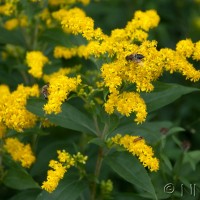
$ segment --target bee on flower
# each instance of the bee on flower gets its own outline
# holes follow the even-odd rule
[[[144,139],[144,137],[140,136],[139,137],[133,140],[133,142],[137,142]]]
[[[47,101],[49,93],[49,91],[48,93],[49,83],[48,83],[41,88],[41,93]]]
[[[134,54],[131,54],[126,56],[125,58],[127,61],[131,61],[136,63],[140,63],[144,57],[142,54],[136,54],[138,53]]]

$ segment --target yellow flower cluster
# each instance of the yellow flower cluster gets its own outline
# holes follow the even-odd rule
[[[71,155],[67,152],[63,150],[63,151],[58,150],[57,152],[58,156],[58,161],[52,160],[50,161],[49,166],[54,170],[49,170],[48,172],[47,179],[48,180],[43,182],[41,188],[45,190],[50,193],[54,191],[58,185],[60,180],[63,179],[64,175],[70,167],[75,166],[77,162],[85,164],[86,160],[87,160],[87,156],[83,156],[79,151],[77,154],[78,155]]]
[[[11,92],[13,93],[8,93],[8,90],[2,97],[0,101],[0,123],[4,124],[9,128],[13,129],[19,132],[21,132],[26,128],[30,128],[34,126],[36,122],[37,118],[34,114],[30,113],[26,108],[26,102],[28,97],[31,96],[39,96],[39,89],[37,85],[35,85],[31,87],[24,87],[23,85],[19,85],[16,91]],[[1,87],[0,90],[1,92]]]
[[[77,54],[77,48],[68,48],[61,46],[56,46],[54,50],[54,57],[57,58],[62,58],[69,59]]]
[[[25,145],[22,143],[16,138],[9,138],[5,140],[5,144],[4,147],[6,151],[10,154],[13,159],[14,160],[20,162],[22,166],[26,168],[30,168],[30,167],[35,161],[35,157],[31,149],[30,144]]]
[[[47,104],[44,105],[44,111],[48,114],[54,113],[57,114],[60,112],[61,112],[61,106],[63,102],[67,99],[67,97],[71,91],[76,91],[77,86],[81,83],[81,79],[79,75],[75,78],[69,78],[63,75],[59,75],[59,76],[54,77],[53,76],[51,80],[50,78],[48,92],[49,93],[48,97],[48,101]]]
[[[111,93],[108,100],[105,104],[105,111],[111,115],[116,107],[117,111],[123,115],[130,116],[130,115],[132,112],[136,112],[136,116],[135,121],[138,123],[145,121],[147,114],[146,109],[146,105],[144,101],[140,96],[138,93],[132,92],[124,92],[120,94],[115,93]]]
[[[165,48],[161,49],[159,52],[158,57],[161,61],[161,64],[165,70],[170,72],[171,73],[178,72],[185,76],[187,78],[185,79],[190,79],[190,81],[198,81],[200,78],[200,71],[195,69],[193,65],[186,59],[190,57],[196,60],[200,60],[200,52],[199,54],[200,47],[200,43],[198,42],[193,44],[191,40],[187,39],[185,40],[179,41],[176,48],[176,51],[171,49]]]
[[[90,40],[92,38],[88,45],[78,47],[77,55],[86,59],[91,56],[97,57],[104,56],[108,61],[101,66],[102,77],[107,88],[108,86],[110,94],[105,105],[106,110],[109,114],[113,113],[115,108],[122,114],[128,115],[132,112],[137,112],[134,108],[128,107],[128,100],[123,99],[124,95],[120,95],[130,86],[135,85],[138,96],[140,92],[150,92],[154,90],[153,82],[161,76],[164,70],[171,72],[169,73],[178,72],[182,74],[192,81],[198,81],[200,78],[200,71],[195,69],[191,63],[186,59],[191,58],[195,60],[200,60],[200,42],[194,43],[189,39],[183,40],[177,43],[176,50],[165,48],[157,51],[157,42],[147,40],[149,29],[157,26],[159,22],[159,17],[154,9],[144,12],[140,11],[136,11],[133,19],[128,23],[124,29],[116,29],[112,31],[110,36],[105,35],[98,41],[91,37],[86,39]],[[144,121],[146,116],[146,106],[141,106],[137,113],[143,113],[138,122]],[[126,102],[126,108],[118,109],[117,103],[121,97],[123,102]],[[143,55],[142,59],[134,58],[138,55]],[[64,17],[60,17],[61,21],[63,22]],[[144,104],[144,101],[140,99],[141,104]],[[131,60],[126,58],[132,56]],[[111,59],[107,59],[107,56],[112,58]],[[69,22],[67,26],[71,26]],[[83,17],[80,13],[80,18]],[[77,32],[72,32],[72,33],[77,34]],[[83,35],[83,32],[78,32]]]
[[[15,18],[10,19],[5,22],[4,24],[4,28],[8,30],[12,30],[18,27],[19,26],[23,27],[27,26],[28,22],[27,21],[27,17],[25,16],[20,17],[19,19]]]
[[[127,135],[123,136],[119,134],[118,134],[112,138],[112,140],[114,143],[124,147],[127,150],[135,156],[136,155],[139,159],[141,163],[142,163],[144,167],[149,167],[147,168],[151,171],[155,171],[159,170],[159,161],[157,158],[153,157],[154,155],[154,153],[151,147],[147,145],[146,144],[144,139],[137,136],[133,136]]]
[[[64,175],[67,170],[66,171],[66,166],[63,166],[62,163],[59,162],[54,160],[51,160],[49,164],[49,167],[53,168],[51,169],[53,170],[49,170],[47,176],[47,181],[44,181],[42,184],[41,188],[46,190],[46,191],[50,193],[54,191],[56,187],[57,187],[60,180],[63,179]]]
[[[176,46],[176,51],[181,55],[184,57],[185,57],[189,58],[192,54],[194,49],[194,46],[193,42],[189,39],[185,39],[187,40],[182,40],[177,43]]]
[[[31,51],[26,54],[26,59],[27,65],[31,68],[28,71],[30,74],[36,78],[41,78],[42,76],[42,70],[45,64],[49,61],[47,57],[43,55],[43,53],[39,51]]]
[[[0,14],[2,14],[8,16],[9,16],[14,12],[15,8],[14,4],[7,2],[9,3],[3,4],[5,5],[0,5]]]
[[[67,33],[71,33],[76,35],[79,34],[80,34],[88,40],[95,39],[101,40],[105,37],[100,28],[94,29],[94,20],[89,17],[87,17],[84,11],[78,8],[73,8],[69,10],[66,10],[62,9],[54,13],[53,12],[53,17],[60,21],[63,28]]]

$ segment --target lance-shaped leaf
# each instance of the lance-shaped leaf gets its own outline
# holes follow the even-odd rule
[[[87,186],[87,184],[83,181],[85,180],[78,180],[77,177],[76,177],[72,175],[66,175],[64,179],[64,180],[61,181],[56,189],[56,190],[51,193],[49,193],[45,191],[41,192],[38,196],[36,200],[69,200],[76,200],[81,194]]]
[[[127,181],[131,183],[138,188],[142,190],[147,194],[151,196],[152,199],[157,199],[157,198],[154,187],[148,174],[146,170],[138,160],[137,158],[126,152],[116,152],[114,153],[109,155],[105,158],[105,162],[119,175]]]
[[[175,84],[168,84],[159,82],[155,84],[155,89],[153,92],[149,93],[145,93],[141,94],[142,97],[147,105],[147,111],[150,112],[154,111],[171,103],[182,96],[183,95],[193,92],[198,91],[200,91],[199,89],[190,87],[186,87],[181,85]]]
[[[27,109],[31,112],[35,114],[40,117],[45,117],[49,119],[52,122],[62,127],[78,131],[83,132],[96,134],[96,131],[92,120],[89,119],[88,116],[83,113],[73,106],[68,103],[65,102],[62,106],[62,112],[58,114],[56,114],[46,115],[43,110],[43,106],[47,102],[41,99],[29,99],[27,105]]]

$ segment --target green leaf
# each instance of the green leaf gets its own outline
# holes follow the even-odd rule
[[[4,184],[9,187],[14,189],[21,190],[29,189],[34,188],[40,188],[39,186],[27,172],[22,168],[12,168],[8,170],[5,177],[3,181]]]
[[[144,197],[140,197],[138,194],[130,193],[116,193],[114,197],[115,200],[144,200]]]
[[[167,166],[170,171],[172,171],[172,165],[168,157],[164,154],[160,154],[160,156],[164,162],[166,166]]]
[[[35,200],[38,195],[40,191],[41,190],[26,190],[22,192],[21,192],[9,199],[10,200]]]
[[[190,163],[191,166],[193,170],[196,170],[196,166],[199,161],[200,163],[200,150],[196,150],[194,151],[193,151],[185,153],[183,161],[183,163],[188,163],[186,162]]]
[[[154,187],[149,176],[147,172],[140,162],[139,162],[137,158],[126,152],[116,152],[114,153],[109,155],[105,158],[105,162],[117,173],[123,178],[127,181],[131,183],[137,187],[144,191],[149,195],[150,195],[152,199],[157,199],[157,196],[156,196]]]
[[[19,45],[25,47],[26,47],[26,43],[20,30],[18,29],[10,31],[9,31],[5,29],[0,27],[0,43],[3,44],[8,44]]]
[[[83,132],[96,134],[95,128],[93,123],[92,120],[89,119],[88,116],[83,113],[77,109],[73,106],[65,102],[62,106],[62,112],[56,115],[54,114],[49,115],[45,115],[44,111],[43,110],[43,106],[47,102],[41,99],[29,99],[27,105],[27,109],[40,117],[45,117],[49,119],[52,122],[62,127],[78,131]]]
[[[168,121],[154,122],[146,122],[142,124],[138,125],[126,118],[123,122],[121,122],[117,129],[116,129],[108,135],[111,137],[119,133],[123,135],[127,134],[139,136],[143,136],[149,143],[155,143],[159,141],[163,136],[162,130],[163,128],[169,131],[166,133],[170,132],[171,129],[173,129],[173,133],[176,130],[180,130],[172,127],[172,123]],[[127,119],[127,124],[126,122]]]
[[[41,192],[36,199],[37,200],[72,200],[76,200],[87,186],[87,185],[84,180],[78,180],[77,177],[69,175],[67,175],[59,184],[56,190],[51,193],[49,193],[45,191]]]
[[[49,42],[53,45],[59,45],[64,46],[70,48],[70,47],[74,47],[75,45],[73,41],[73,40],[70,35],[65,33],[61,28],[50,28],[52,29],[48,29],[44,31],[40,37],[40,40],[47,42]]]
[[[87,143],[92,143],[97,145],[101,147],[105,147],[106,145],[104,141],[102,139],[98,138],[94,138],[92,139]]]
[[[147,111],[150,112],[154,111],[167,105],[171,103],[182,96],[183,95],[193,92],[198,91],[200,91],[199,89],[190,87],[186,87],[181,85],[175,84],[170,84],[164,83],[158,82],[160,83],[155,84],[155,89],[153,92],[149,93],[142,93],[141,95],[147,105]]]

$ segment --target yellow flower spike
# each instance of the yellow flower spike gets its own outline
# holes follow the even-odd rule
[[[117,134],[116,136],[112,137],[112,139],[113,143],[117,144],[124,147],[124,148],[135,156],[136,155],[145,168],[147,166],[150,171],[155,171],[159,170],[159,161],[157,158],[153,157],[154,155],[152,148],[151,146],[146,145],[144,138],[137,136],[124,135],[124,136]]]
[[[47,180],[43,182],[41,188],[45,190],[50,193],[54,191],[58,185],[60,180],[63,179],[65,173],[67,172],[66,167],[67,166],[63,166],[62,163],[59,162],[54,160],[51,160],[49,164],[49,168],[50,167],[54,170],[48,170],[47,175]]]
[[[69,78],[63,75],[60,75],[50,79],[48,90],[49,95],[48,96],[48,101],[44,106],[44,111],[48,114],[54,113],[57,114],[61,112],[61,106],[63,102],[67,99],[67,97],[71,91],[76,91],[77,87],[81,82],[81,80],[80,76],[78,76],[75,78]]]
[[[45,190],[50,193],[54,191],[58,185],[60,180],[63,179],[64,175],[70,167],[75,166],[76,161],[77,162],[82,162],[84,165],[87,158],[87,156],[84,156],[78,152],[77,155],[72,155],[64,150],[58,150],[57,152],[59,161],[53,160],[50,161],[49,166],[50,167],[53,169],[49,170],[48,171],[47,176],[47,180],[43,182],[41,188]]]
[[[5,144],[4,147],[9,154],[10,154],[13,159],[14,160],[20,162],[22,166],[26,168],[30,168],[30,167],[35,161],[35,156],[34,156],[30,146],[30,144],[25,145],[22,143],[16,138],[9,138],[5,140]]]
[[[45,56],[44,56],[42,52],[38,51],[31,51],[26,54],[26,59],[27,65],[31,68],[28,71],[30,74],[36,78],[41,78],[42,76],[42,70],[45,64],[49,62],[48,58]]]

